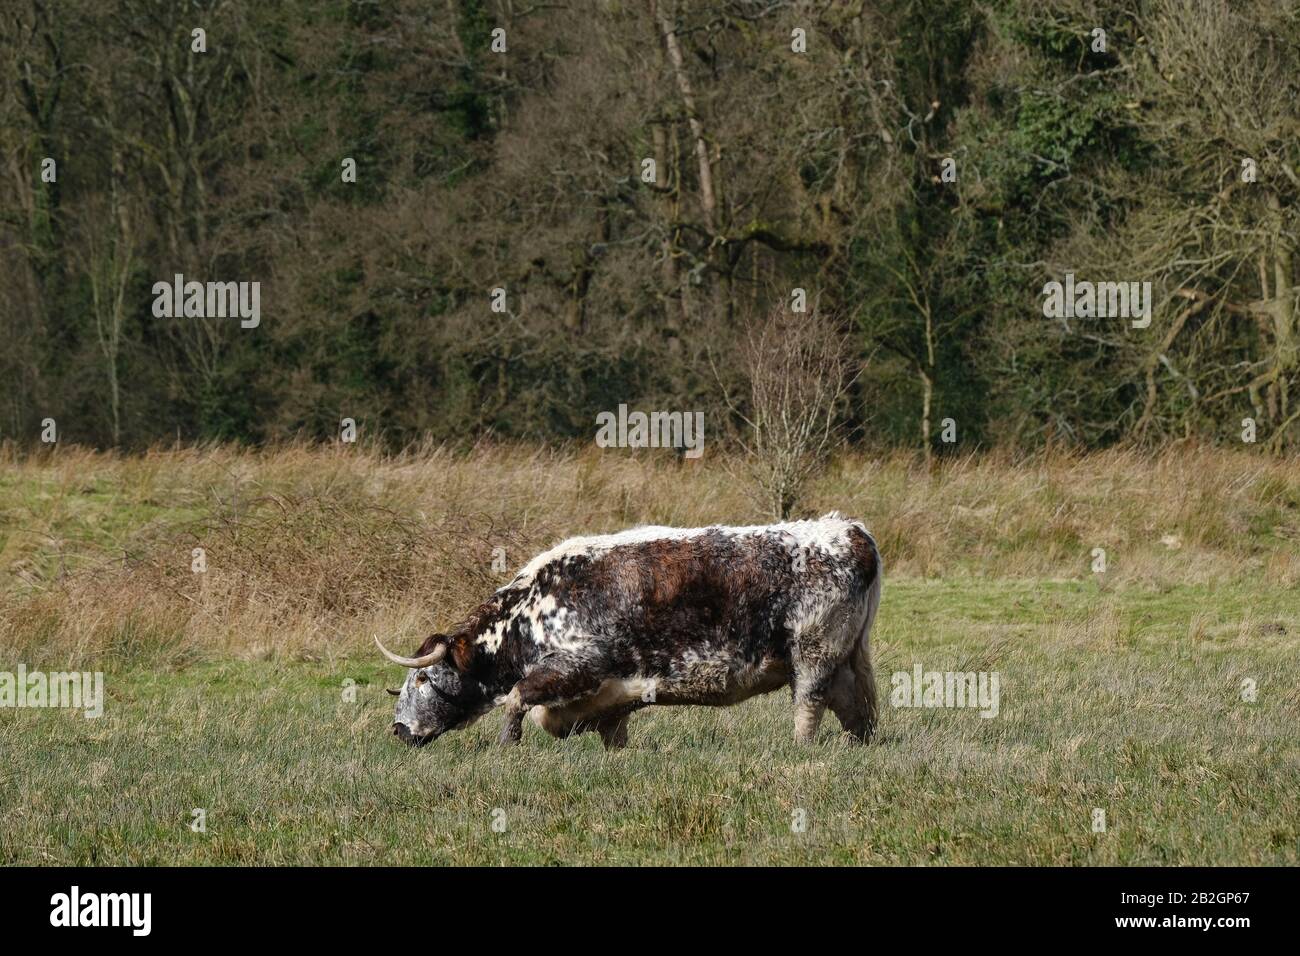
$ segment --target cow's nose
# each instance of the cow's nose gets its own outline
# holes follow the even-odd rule
[[[393,723],[393,733],[402,740],[409,743],[413,736],[411,731],[404,723]]]

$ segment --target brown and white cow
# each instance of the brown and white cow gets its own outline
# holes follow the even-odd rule
[[[506,707],[501,742],[518,742],[525,714],[556,737],[595,729],[609,748],[624,745],[629,714],[649,705],[728,705],[789,685],[793,690],[796,741],[811,742],[827,705],[850,735],[863,742],[870,738],[878,713],[868,638],[880,600],[882,564],[875,541],[862,524],[833,513],[818,519],[760,526],[696,528],[640,527],[617,534],[573,538],[538,556],[455,629],[428,637],[410,659],[380,648],[389,659],[411,669],[398,699],[392,731],[408,744],[424,745],[447,731],[468,725],[500,703]]]

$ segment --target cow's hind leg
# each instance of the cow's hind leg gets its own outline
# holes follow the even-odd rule
[[[560,704],[590,694],[601,685],[601,669],[596,662],[588,660],[579,661],[563,657],[549,658],[539,664],[515,685],[505,700],[505,719],[499,740],[504,744],[517,743],[521,739],[523,718],[533,706]]]
[[[814,741],[826,707],[828,691],[830,687],[831,675],[818,675],[814,678],[796,679],[794,689],[795,715],[795,724],[794,739],[797,744],[809,744]]]
[[[809,744],[814,741],[826,706],[824,701],[810,698],[803,700],[796,699],[795,708],[795,726],[794,739],[797,744]]]
[[[869,702],[851,663],[847,662],[837,669],[829,690],[828,705],[840,722],[843,730],[860,742],[868,741],[874,721],[873,707],[874,701]],[[871,694],[874,699],[874,686]]]
[[[837,665],[824,651],[824,640],[814,632],[809,635],[800,648],[801,653],[794,663],[795,742],[799,744],[811,744],[814,740],[826,708]]]

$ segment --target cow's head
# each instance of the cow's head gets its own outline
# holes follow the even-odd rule
[[[392,733],[411,746],[423,746],[447,731],[468,725],[492,708],[494,700],[487,687],[469,673],[473,662],[473,645],[464,638],[450,638],[445,635],[433,635],[422,644],[415,657],[403,657],[390,652],[375,638],[376,643],[387,659],[411,669],[401,690],[389,692],[398,696]]]

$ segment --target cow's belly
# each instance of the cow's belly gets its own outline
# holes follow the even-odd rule
[[[785,662],[772,658],[767,658],[756,665],[736,665],[713,661],[677,662],[669,673],[656,680],[656,703],[670,705],[689,705],[724,706],[738,703],[758,694],[766,693],[786,685],[790,679],[790,671]]]
[[[790,683],[790,670],[784,661],[766,658],[759,665],[736,668],[719,662],[676,663],[670,673],[655,677],[612,678],[605,680],[594,694],[556,706],[538,706],[531,709],[530,718],[549,733],[562,737],[594,727],[602,718],[620,716],[647,705],[688,705],[725,706],[741,702],[753,696],[778,689]]]

